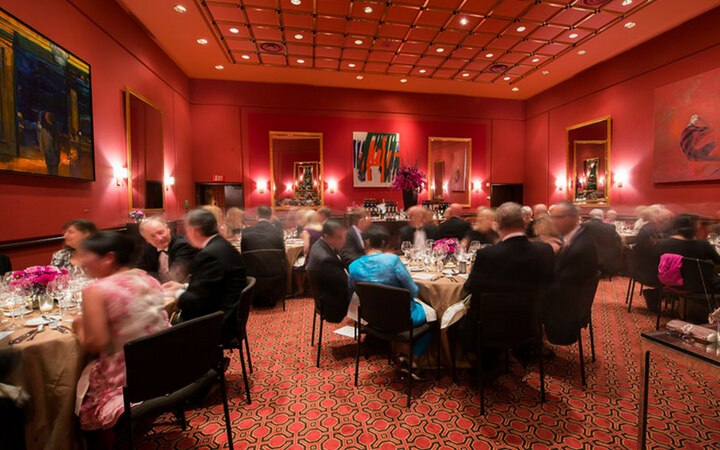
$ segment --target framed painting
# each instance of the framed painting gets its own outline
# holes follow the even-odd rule
[[[399,133],[353,132],[353,187],[389,187],[394,179],[399,167]]]
[[[90,181],[95,181],[95,170],[90,65],[2,10],[0,10],[0,100],[0,170],[12,172]]]
[[[720,68],[655,89],[654,182],[661,183],[716,180],[720,180],[720,108]]]

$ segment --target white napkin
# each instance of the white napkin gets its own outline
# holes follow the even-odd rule
[[[416,272],[411,274],[411,275],[413,279],[422,280],[429,280],[438,275],[434,273],[418,272]]]
[[[0,341],[4,339],[13,333],[13,331],[9,331],[5,332],[0,332]]]

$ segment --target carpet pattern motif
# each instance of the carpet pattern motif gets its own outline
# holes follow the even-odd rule
[[[448,370],[438,382],[430,370],[431,381],[416,383],[410,408],[405,408],[405,388],[394,367],[389,367],[384,353],[371,354],[368,360],[361,357],[359,387],[353,387],[355,342],[332,333],[339,325],[325,325],[320,369],[315,367],[316,347],[311,347],[312,299],[289,299],[285,313],[281,304],[271,310],[252,310],[248,331],[255,373],[249,375],[253,404],[246,405],[239,360],[235,352],[227,376],[235,449],[458,449],[520,448],[525,449],[636,449],[640,351],[639,332],[654,329],[654,315],[647,310],[642,299],[636,298],[630,315],[624,302],[627,279],[600,282],[593,310],[597,363],[590,362],[589,340],[585,334],[588,386],[583,388],[580,380],[577,346],[563,347],[550,346],[558,356],[545,364],[547,396],[546,403],[539,403],[539,382],[536,364],[524,371],[519,364],[512,364],[510,375],[502,376],[486,390],[486,417],[479,416],[479,396],[474,387],[475,374],[460,370],[457,384],[453,384]],[[647,446],[659,449],[697,449],[720,448],[720,400],[712,394],[720,392],[720,382],[654,358],[652,363]],[[157,418],[148,434],[134,437],[140,449],[227,448],[220,394],[207,397],[202,409],[187,411],[188,429],[185,433],[170,413]]]

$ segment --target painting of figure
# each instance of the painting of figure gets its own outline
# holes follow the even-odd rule
[[[388,187],[392,182],[399,167],[399,133],[393,133],[353,132],[353,187]]]
[[[720,180],[720,134],[718,130],[720,123],[720,68],[655,89],[655,98],[654,179],[656,183],[716,180]]]

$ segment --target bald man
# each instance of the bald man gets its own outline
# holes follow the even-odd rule
[[[427,239],[437,240],[438,232],[438,228],[433,225],[427,223],[425,217],[425,209],[420,206],[413,206],[407,210],[408,221],[408,225],[400,229],[399,234],[399,246],[405,241],[409,241],[414,245],[423,245]]]
[[[467,233],[471,230],[471,224],[461,218],[463,210],[462,206],[456,203],[452,203],[446,212],[447,219],[439,227],[439,238],[454,238],[458,240],[458,242],[462,240]]]

